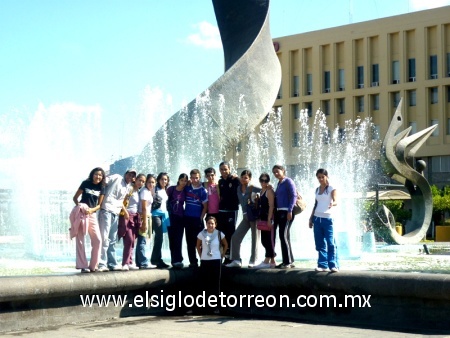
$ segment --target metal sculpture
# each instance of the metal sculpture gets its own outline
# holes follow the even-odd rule
[[[405,235],[402,236],[395,231],[395,220],[392,214],[387,207],[383,206],[382,214],[383,222],[387,226],[390,237],[398,244],[412,244],[417,243],[424,238],[428,229],[432,216],[432,197],[430,185],[422,173],[425,168],[425,162],[421,161],[414,162],[416,153],[434,131],[437,125],[434,125],[414,134],[410,135],[411,127],[397,133],[403,122],[401,109],[403,100],[401,100],[392,119],[382,145],[381,160],[383,168],[387,175],[404,185],[407,189],[411,196],[412,206],[412,219],[407,223]]]
[[[137,160],[137,166],[146,170],[150,155],[156,166],[156,170],[174,171],[173,162],[182,160],[180,154],[188,154],[191,158],[195,157],[195,167],[207,167],[223,159],[225,152],[254,130],[272,108],[281,83],[281,67],[273,45],[269,27],[269,0],[212,0],[224,49],[225,73],[198,97],[207,97],[204,105],[199,106],[199,100],[193,100],[183,109],[176,113],[156,132],[151,144],[147,145]],[[199,126],[204,129],[200,133]]]

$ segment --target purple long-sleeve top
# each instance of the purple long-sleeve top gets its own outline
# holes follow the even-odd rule
[[[276,200],[276,208],[278,209],[282,208],[287,210],[288,212],[292,212],[294,206],[296,201],[297,196],[297,192],[295,184],[291,178],[285,177],[278,185],[275,192]]]

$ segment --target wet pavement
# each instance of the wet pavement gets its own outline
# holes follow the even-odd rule
[[[222,316],[194,316],[172,317],[132,317],[111,319],[107,321],[65,325],[37,330],[27,330],[7,333],[0,336],[7,337],[31,337],[35,338],[54,337],[90,337],[94,338],[101,337],[142,337],[146,336],[157,337],[210,337],[214,336],[229,337],[234,337],[238,335],[246,337],[359,337],[421,337],[431,335],[435,337],[450,337],[450,331],[446,333],[440,332],[418,332],[412,333],[374,329],[326,325],[319,325],[296,322],[238,318]]]

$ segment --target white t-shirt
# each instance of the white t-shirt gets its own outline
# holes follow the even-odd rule
[[[138,209],[139,201],[140,203],[139,197],[139,193],[138,191],[134,191],[130,197],[128,202],[127,211],[130,213],[137,213]]]
[[[158,194],[161,198],[162,199],[161,203],[161,207],[157,210],[163,211],[161,212],[166,212],[167,210],[167,204],[168,196],[166,192],[166,190],[162,189],[158,189],[156,193],[154,194]]]
[[[316,188],[316,192],[315,196],[317,201],[317,205],[314,214],[314,216],[318,217],[327,218],[332,218],[332,214],[335,207],[329,208],[329,206],[332,200],[332,191],[336,189],[331,186],[332,185],[328,185],[324,190],[322,194],[320,194],[320,186],[317,190]]]
[[[219,243],[220,239],[219,238],[219,233],[221,239],[225,238],[223,233],[215,229],[213,233],[208,233],[206,229],[200,232],[197,237],[199,239],[202,241],[202,253],[200,259],[203,260],[214,260],[221,259],[221,256]],[[211,253],[212,255],[207,254]]]
[[[151,205],[153,202],[153,197],[150,191],[145,187],[139,192],[140,202],[138,208],[139,213],[142,213],[142,201],[146,201],[147,212],[147,216],[151,214]]]

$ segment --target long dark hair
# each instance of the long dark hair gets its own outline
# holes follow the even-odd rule
[[[100,171],[102,175],[102,181],[99,183],[103,186],[107,185],[106,184],[106,175],[104,170],[100,167],[95,167],[97,168],[92,169],[88,177],[88,180],[91,182],[93,182],[93,177],[95,173],[95,172]]]
[[[185,173],[181,173],[183,174],[180,174],[178,178],[177,185],[178,186],[180,179],[184,179],[182,178],[189,180],[189,178],[187,174]]]
[[[160,189],[162,189],[162,187],[161,187],[159,182],[160,180],[163,176],[167,176],[167,183],[165,188],[163,189],[166,190],[167,190],[167,188],[170,184],[170,179],[167,173],[165,172],[160,172],[157,177],[156,182],[156,187]]]

